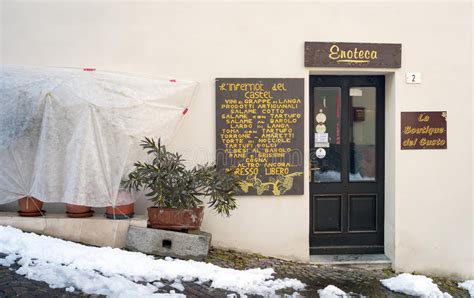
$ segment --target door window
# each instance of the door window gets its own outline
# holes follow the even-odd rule
[[[375,181],[376,173],[376,87],[352,87],[350,90],[351,111],[350,112],[350,157],[349,161],[350,165],[349,182],[371,181]]]
[[[313,158],[313,177],[314,182],[341,182],[341,92],[341,88],[337,87],[316,87],[314,90],[314,97],[315,101],[313,115],[315,115],[313,131],[315,136],[314,141],[314,147],[320,149],[312,151],[317,155]]]

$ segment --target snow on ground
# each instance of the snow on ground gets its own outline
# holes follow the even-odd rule
[[[458,284],[459,287],[468,291],[471,297],[474,297],[474,280],[469,280]]]
[[[211,287],[223,289],[241,294],[273,295],[276,290],[286,288],[303,289],[305,285],[296,279],[276,279],[271,275],[275,272],[272,268],[262,269],[258,268],[245,270],[222,268],[212,264],[201,262],[179,260],[168,258],[155,260],[152,256],[108,247],[92,247],[47,236],[23,232],[16,228],[0,226],[0,253],[7,254],[6,258],[0,260],[0,265],[10,266],[15,263],[21,266],[16,272],[30,279],[47,282],[52,288],[65,288],[69,291],[79,290],[88,294],[95,294],[116,297],[139,296],[165,296],[156,292],[165,285],[159,281],[171,281],[171,286],[179,291],[183,290],[182,281],[201,283],[206,282],[211,282]],[[179,296],[176,292],[171,291],[169,296]]]
[[[435,283],[433,283],[432,279],[422,275],[414,275],[407,273],[404,273],[392,278],[381,280],[381,282],[384,286],[393,291],[415,296],[428,297],[433,298],[438,297],[445,298],[452,297],[450,294],[441,292],[438,287]]]
[[[322,298],[338,298],[349,297],[349,295],[340,289],[333,285],[329,285],[322,289],[318,290],[319,297]]]

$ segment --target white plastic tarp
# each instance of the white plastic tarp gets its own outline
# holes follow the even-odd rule
[[[130,203],[133,199],[119,191],[122,178],[127,174],[135,161],[143,158],[144,154],[138,143],[144,136],[162,139],[165,143],[170,141],[192,98],[197,84],[193,82],[147,78],[118,73],[72,69],[8,66],[2,65],[0,72],[0,204],[11,202],[25,196],[31,196],[46,202],[60,202],[99,207]]]

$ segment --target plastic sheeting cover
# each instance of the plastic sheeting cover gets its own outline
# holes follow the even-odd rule
[[[183,115],[183,111],[190,103],[197,84],[193,82],[154,79],[117,73],[72,69],[8,66],[2,65],[0,72],[0,204],[14,201],[25,196],[31,196],[46,202],[60,202],[99,207],[125,204],[133,201],[130,195],[119,192],[121,180],[128,172],[135,161],[143,158],[144,154],[139,145],[141,139],[145,136],[156,138],[161,137],[165,143],[171,139]]]

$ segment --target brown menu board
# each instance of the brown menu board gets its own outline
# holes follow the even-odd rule
[[[447,149],[447,111],[440,111],[438,112],[401,112],[401,150],[418,149]]]
[[[303,178],[304,162],[304,79],[300,78],[217,78],[216,83],[216,162],[218,168],[234,168],[236,173],[242,178],[241,189],[237,195],[290,195],[303,194],[304,190]]]

